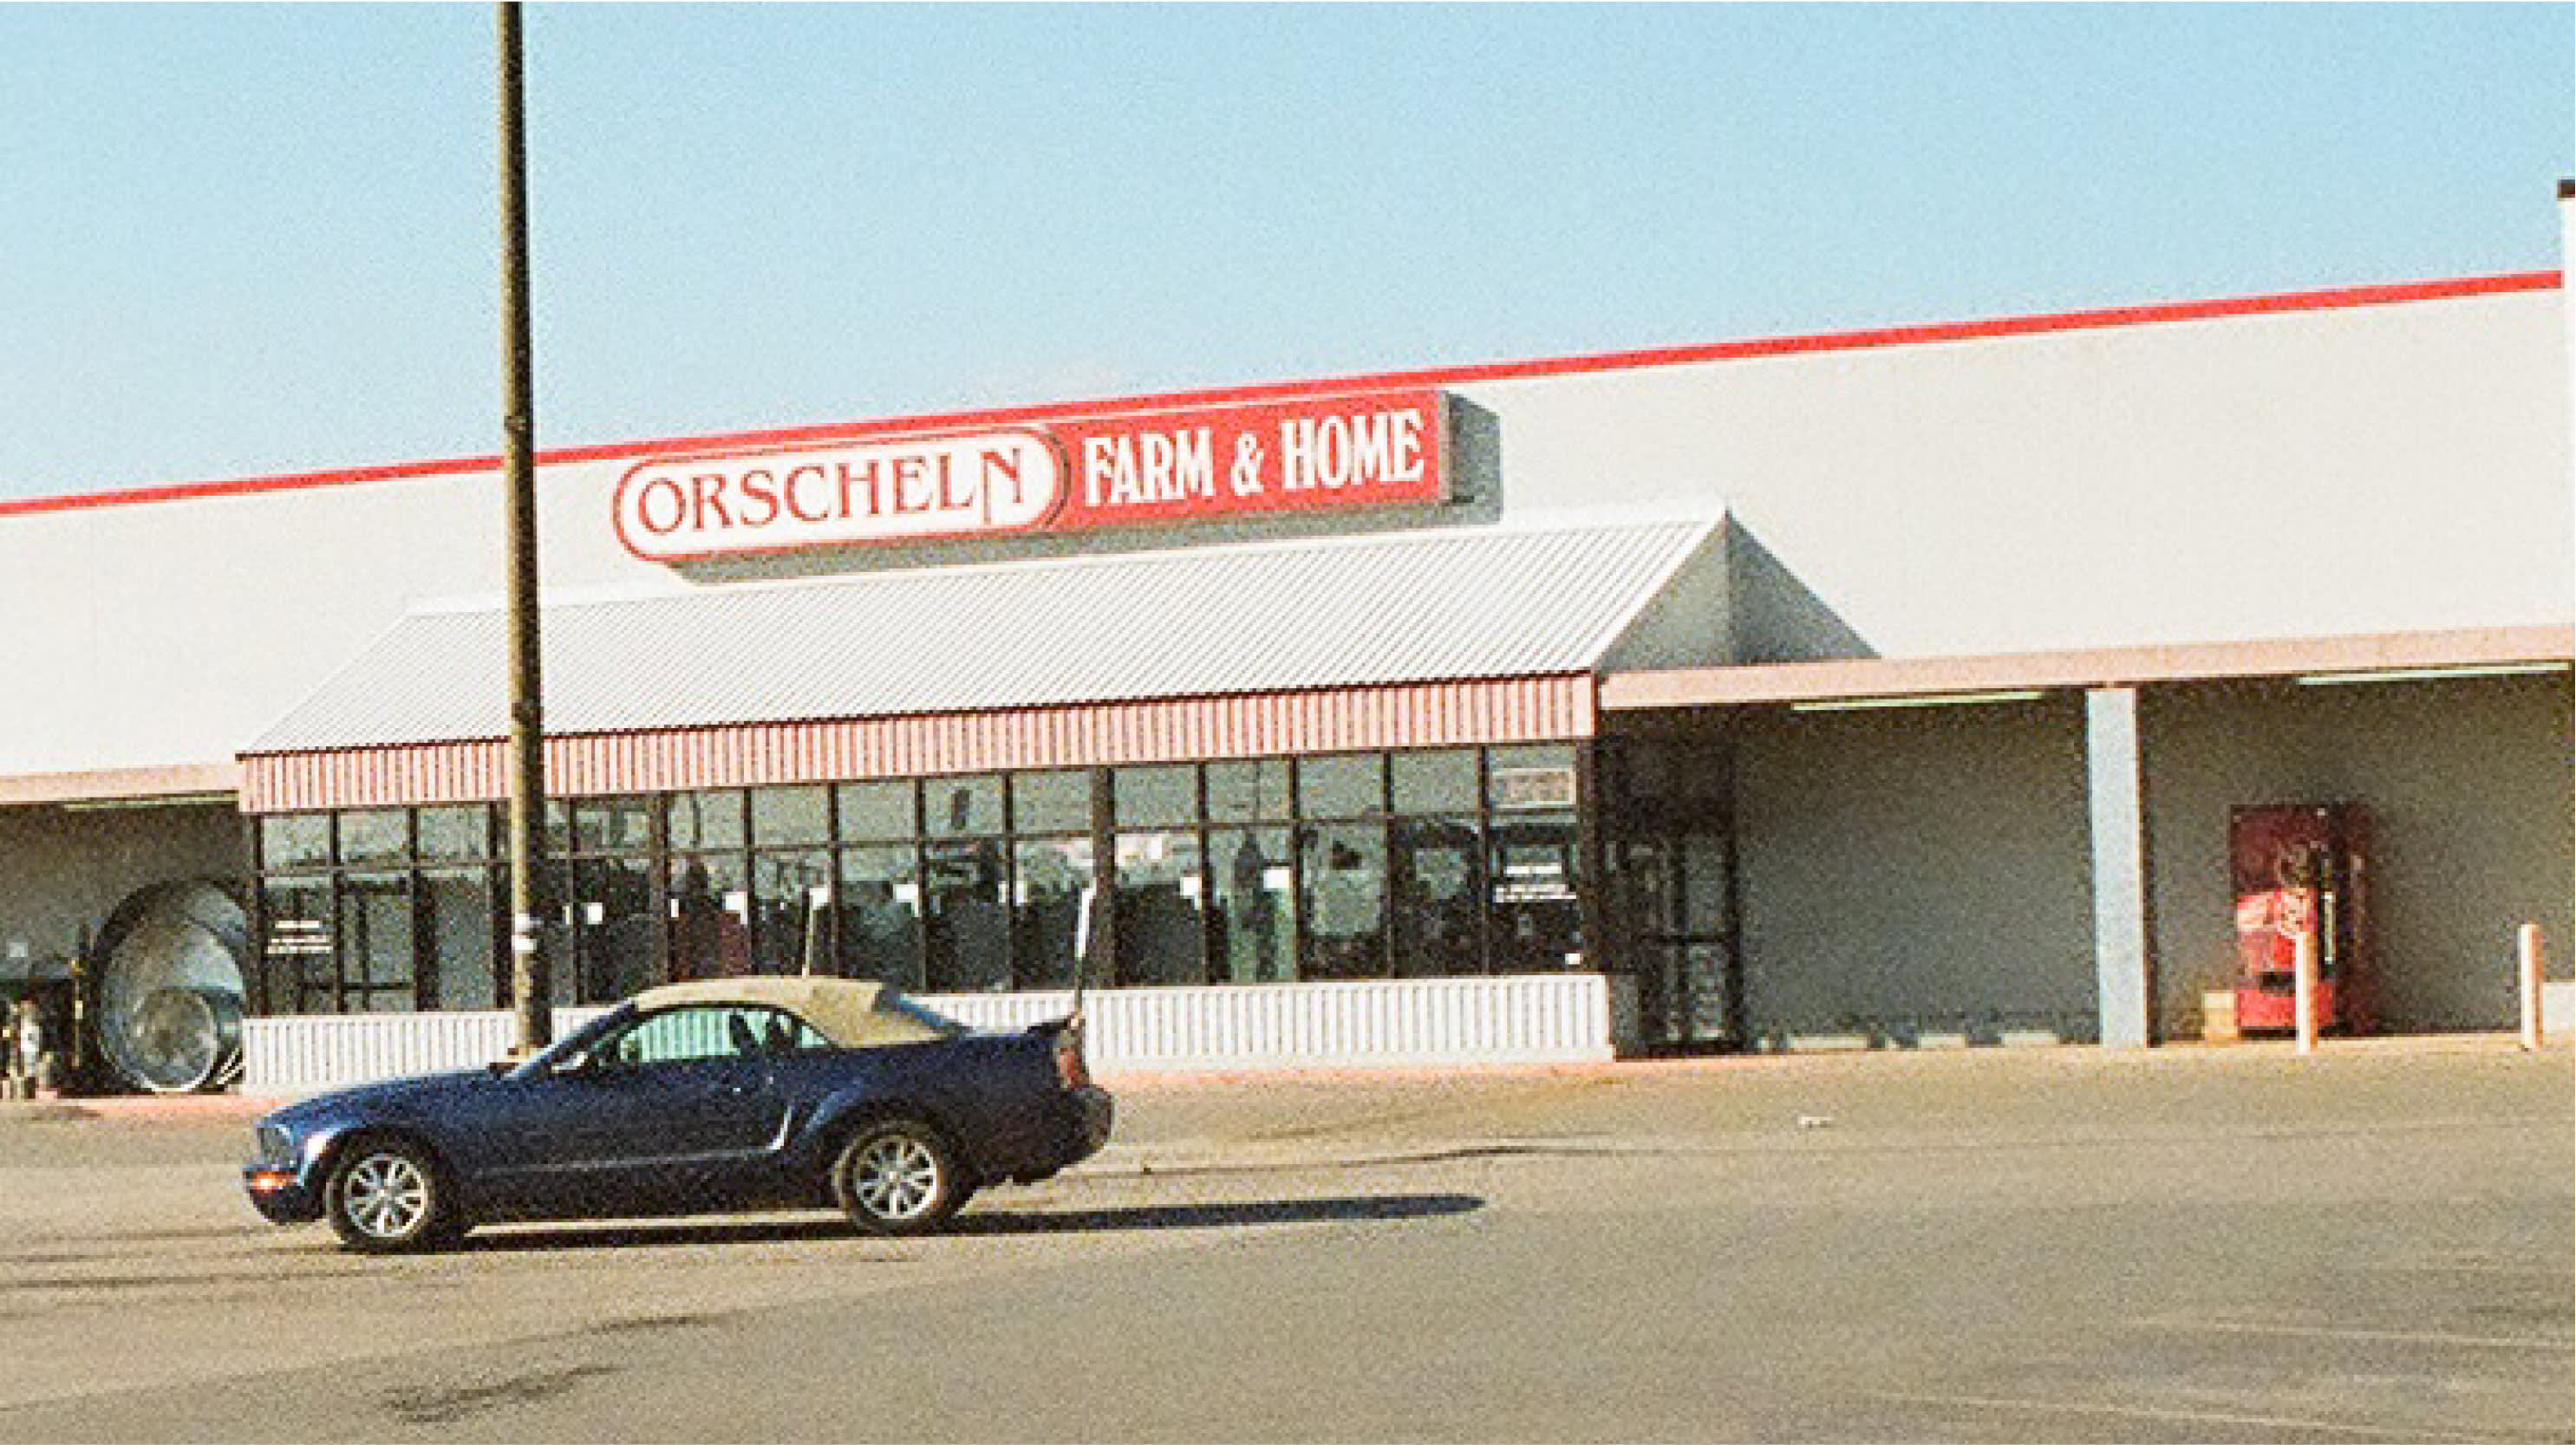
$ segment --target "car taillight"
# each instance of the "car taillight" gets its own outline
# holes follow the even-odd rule
[[[1069,1092],[1087,1087],[1090,1081],[1082,1050],[1082,1026],[1078,1021],[1069,1024],[1057,1033],[1054,1043],[1054,1061],[1061,1085]]]

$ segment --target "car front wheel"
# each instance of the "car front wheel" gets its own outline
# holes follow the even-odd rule
[[[325,1191],[325,1213],[335,1233],[346,1247],[366,1253],[392,1253],[429,1248],[451,1241],[463,1232],[442,1173],[426,1151],[407,1142],[361,1140],[350,1148],[334,1168]]]
[[[893,1118],[872,1123],[853,1136],[839,1154],[832,1176],[834,1196],[855,1227],[866,1233],[889,1236],[919,1235],[935,1231],[960,1209],[974,1190],[950,1145],[933,1127],[913,1118]]]

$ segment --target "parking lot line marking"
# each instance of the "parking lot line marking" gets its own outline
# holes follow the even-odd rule
[[[2361,1263],[2354,1268],[2389,1273],[2451,1273],[2556,1279],[2563,1277],[2563,1271],[2542,1264],[2460,1261],[2389,1261]]]
[[[2500,1445],[2523,1437],[2417,1430],[2398,1426],[2351,1424],[2300,1417],[2260,1415],[2088,1402],[2032,1400],[1907,1392],[1869,1391],[1871,1397],[1897,1402],[1954,1406],[1975,1409],[2096,1415],[2187,1424],[2279,1428],[2383,1440],[2398,1439],[2456,1445]]]
[[[2303,1336],[2344,1340],[2436,1345],[2481,1349],[2543,1351],[2563,1353],[2576,1349],[2576,1338],[2493,1337],[2436,1332],[2384,1330],[2249,1322],[2146,1319],[2129,1322],[2133,1328],[2283,1336]]]

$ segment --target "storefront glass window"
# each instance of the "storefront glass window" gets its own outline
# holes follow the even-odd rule
[[[1292,981],[1296,976],[1296,911],[1288,829],[1213,830],[1209,837],[1209,880],[1214,895],[1215,981],[1240,984]]]
[[[1362,754],[1299,760],[1297,804],[1303,817],[1321,819],[1355,818],[1381,815],[1385,808],[1383,754]]]
[[[1286,759],[1213,762],[1205,767],[1207,818],[1216,823],[1287,822],[1292,816],[1290,766]]]
[[[1481,905],[1483,895],[1482,846],[1474,816],[1451,818],[1400,819],[1390,826],[1393,899],[1393,972],[1400,977],[1428,977],[1473,974],[1484,972]]]
[[[751,836],[754,844],[765,847],[827,844],[831,841],[830,790],[820,785],[755,789],[751,794]]]
[[[397,808],[350,811],[339,814],[339,861],[344,865],[399,863],[409,856],[409,824],[406,810]]]
[[[845,841],[898,841],[914,839],[918,832],[914,783],[907,779],[842,784],[837,790],[840,837]]]
[[[669,874],[668,924],[670,975],[673,981],[743,975],[751,971],[750,928],[751,913],[746,861],[740,853],[714,853],[673,857]]]
[[[672,795],[668,807],[669,847],[675,852],[739,848],[745,843],[744,792],[740,790],[717,790]]]
[[[1474,813],[1479,807],[1477,756],[1473,749],[1430,752],[1397,752],[1390,757],[1394,812],[1401,814],[1444,813]]]
[[[832,920],[833,857],[827,850],[765,850],[752,855],[755,971],[778,975],[830,972],[831,948],[826,932]]]
[[[908,843],[844,848],[839,855],[839,904],[835,946],[840,976],[877,980],[909,991],[923,988],[920,900],[913,846]]]
[[[1008,989],[1011,979],[1006,857],[999,841],[935,842],[924,847],[922,884],[926,988],[932,992],[982,992]]]
[[[577,851],[587,853],[617,852],[628,853],[648,853],[652,847],[652,816],[655,799],[640,796],[580,800],[574,806],[574,844]]]
[[[1458,975],[1582,966],[1573,746],[1546,745],[1033,771],[548,802],[551,851],[538,906],[556,1002],[608,1002],[667,979],[816,970],[933,992],[1067,988],[1080,968],[1100,987]],[[489,1007],[508,1000],[506,869],[494,862],[501,813],[487,804],[265,816],[257,822],[262,877],[261,1007],[274,1011]],[[1115,825],[1094,857],[1095,782],[1106,784]],[[1685,899],[1695,916],[1723,908],[1723,876],[1712,871],[1706,897]]]
[[[1199,808],[1197,770],[1192,765],[1119,768],[1114,773],[1116,823],[1121,829],[1189,827],[1197,822]]]
[[[1695,937],[1712,937],[1732,932],[1730,887],[1733,859],[1725,838],[1704,834],[1682,838],[1682,928]]]
[[[493,893],[488,870],[481,868],[426,869],[419,875],[424,918],[429,933],[426,953],[432,975],[428,988],[435,1009],[450,1011],[481,1010],[496,1007]],[[423,810],[423,848],[428,847],[428,810]]]
[[[581,975],[575,920],[584,911],[578,906],[573,862],[563,857],[542,857],[538,860],[537,883],[532,901],[539,924],[540,952],[546,966],[547,997],[556,1005],[568,1006],[579,1002]],[[496,983],[505,1006],[513,1000],[515,963],[506,952],[496,959],[500,972]],[[511,876],[507,861],[494,865],[496,895],[505,914],[502,923],[505,938],[508,931],[507,911]],[[568,829],[570,820],[568,811],[563,820]]]
[[[421,808],[416,816],[418,854],[424,861],[480,860],[489,857],[488,811],[479,805]]]
[[[1013,774],[1011,778],[1012,823],[1015,831],[1024,833],[1087,832],[1091,825],[1092,775],[1088,769]]]
[[[1387,884],[1385,833],[1382,823],[1311,824],[1303,831],[1300,864],[1304,892],[1305,946],[1303,977],[1322,979],[1382,977],[1386,974],[1385,927]]]
[[[576,1001],[578,978],[572,921],[575,914],[570,860],[540,858],[532,905],[538,924],[540,955],[546,964],[550,999],[566,1006]],[[511,931],[512,871],[506,858],[495,862],[491,869],[496,927],[500,941],[495,960],[495,991],[499,1007],[510,1007],[515,999],[515,961],[507,949]]]
[[[269,877],[263,881],[261,895],[263,934],[260,961],[263,1006],[272,1013],[329,1012],[336,1006],[336,936],[329,878]]]
[[[331,815],[324,813],[269,815],[261,819],[259,828],[261,864],[264,869],[274,871],[329,867],[331,860]]]
[[[1071,988],[1078,965],[1088,947],[1092,921],[1089,915],[1095,879],[1092,840],[1084,838],[1022,839],[1015,846],[1016,877],[1013,887],[1012,983],[1018,989]]]
[[[401,1012],[415,1007],[413,982],[414,924],[409,876],[401,873],[357,873],[342,877],[339,892],[339,932],[344,1008],[352,1012]]]
[[[1198,834],[1191,830],[1118,834],[1116,840],[1116,926],[1118,965],[1115,984],[1170,985],[1199,984],[1206,982],[1205,927],[1201,904],[1206,895]]]
[[[1491,916],[1491,951],[1495,972],[1556,972],[1581,963],[1581,924],[1577,885],[1577,831],[1574,813],[1568,811],[1496,817],[1492,821]]]
[[[1496,812],[1570,808],[1576,803],[1575,749],[1562,743],[1494,748],[1488,754],[1490,806]]]
[[[608,1003],[661,982],[652,894],[653,871],[650,857],[584,858],[573,864],[574,967],[579,981],[574,996],[586,1003]]]
[[[965,837],[998,835],[1004,832],[1003,785],[1000,776],[946,777],[925,780],[925,831],[931,837]]]

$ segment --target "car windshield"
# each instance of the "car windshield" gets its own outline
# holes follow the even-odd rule
[[[635,1010],[631,1003],[622,1003],[543,1050],[520,1068],[519,1072],[542,1072],[587,1053],[600,1037],[633,1017]]]

